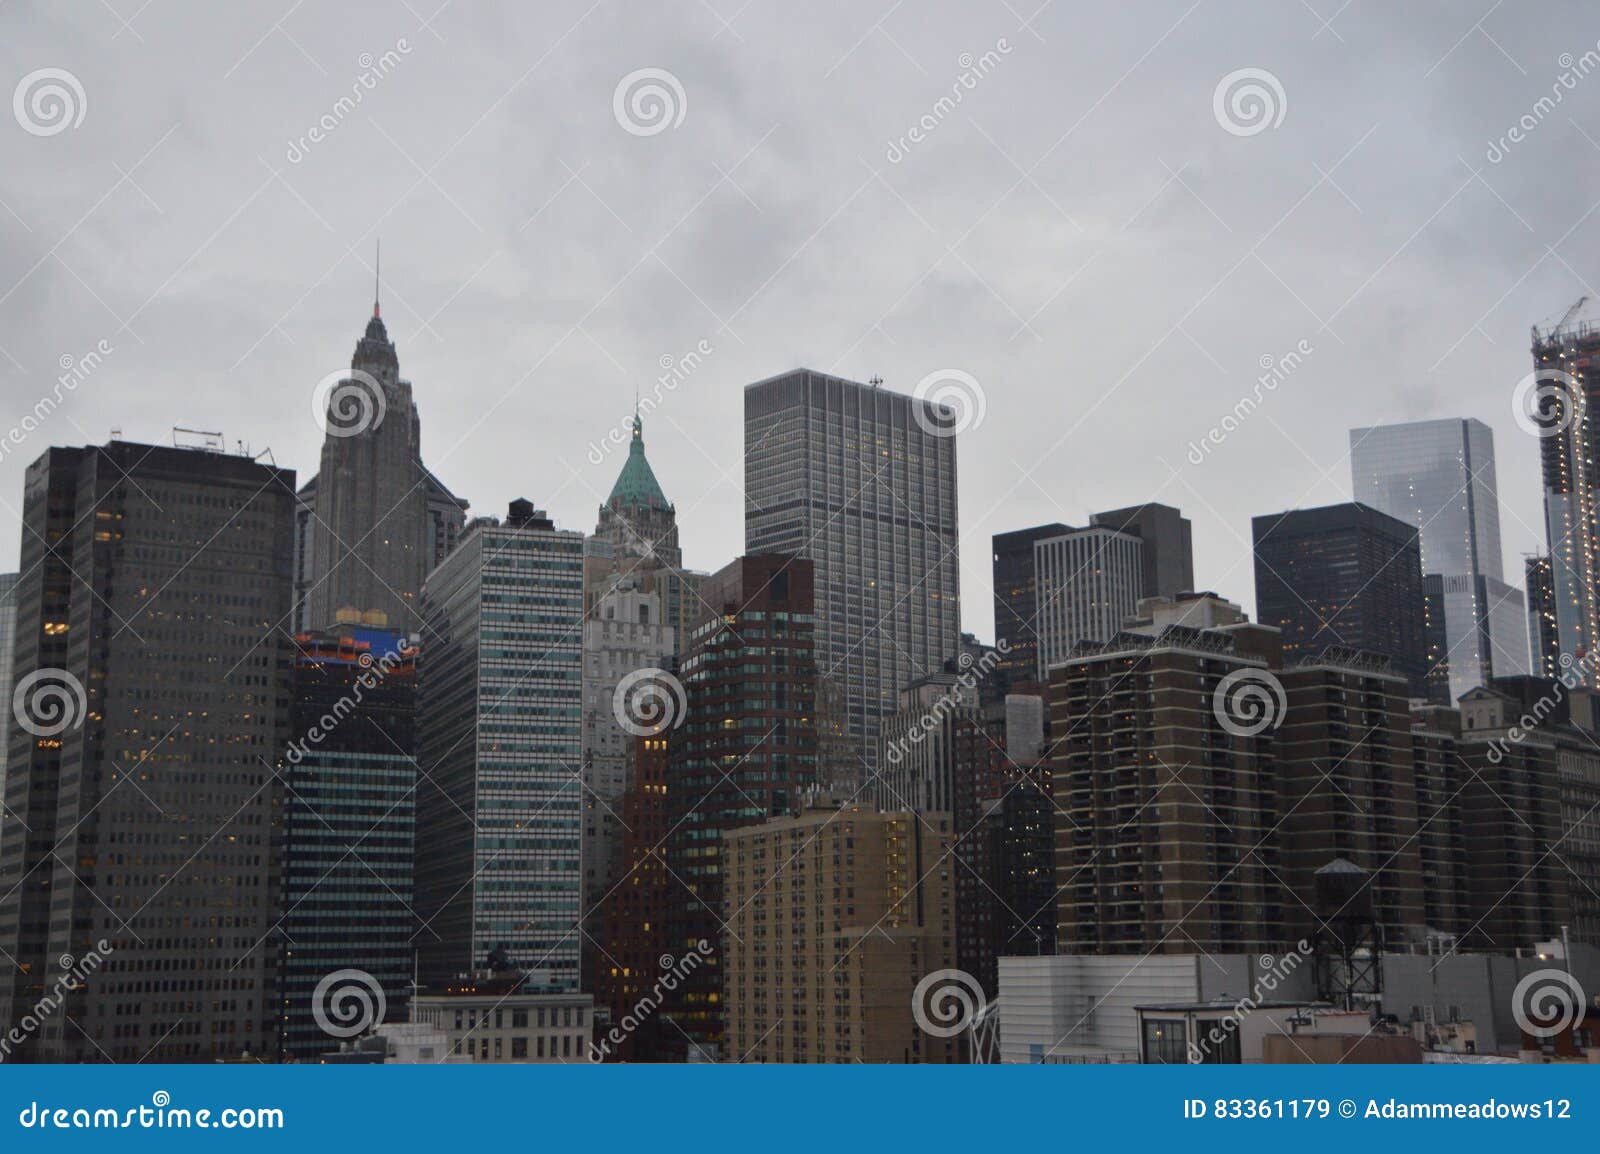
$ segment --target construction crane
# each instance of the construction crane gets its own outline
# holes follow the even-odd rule
[[[1557,331],[1565,328],[1577,315],[1589,299],[1587,293],[1579,298],[1566,312],[1556,327]]]

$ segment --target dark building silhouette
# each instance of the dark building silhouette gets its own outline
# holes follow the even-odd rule
[[[1039,760],[1037,744],[1008,740],[1005,701],[987,704],[980,715],[965,715],[956,722],[954,737],[954,834],[952,852],[960,864],[954,872],[958,967],[976,978],[990,997],[997,995],[999,956],[1053,954],[1056,940],[1055,817],[1048,764]]]
[[[1034,542],[1072,532],[1070,527],[1058,522],[992,535],[993,566],[994,628],[997,646],[1004,642],[1005,651],[999,670],[1009,687],[1036,682],[1039,638],[1037,630],[1038,588],[1034,557]]]
[[[1336,646],[1385,656],[1406,680],[1411,696],[1427,697],[1426,626],[1418,534],[1413,526],[1357,502],[1255,517],[1253,523],[1257,616],[1261,624],[1280,628],[1286,662]]]
[[[415,755],[416,649],[405,634],[348,627],[343,630],[297,636],[287,750],[284,757],[282,925],[273,938],[280,950],[280,1056],[285,1060],[313,1060],[337,1044],[316,1022],[317,987],[329,975],[351,968],[362,970],[385,996],[385,1022],[405,1021],[419,925],[412,912],[416,766]]]
[[[1277,879],[1284,889],[1282,910],[1291,940],[1311,936],[1320,927],[1315,916],[1316,874],[1335,858],[1366,872],[1372,917],[1389,942],[1402,943],[1413,928],[1424,925],[1418,812],[1407,682],[1382,659],[1363,652],[1330,648],[1313,658],[1287,656],[1279,677],[1286,696],[1286,708],[1275,739]],[[1319,910],[1330,924],[1335,919]]]
[[[1465,769],[1460,799],[1462,833],[1467,852],[1466,942],[1478,948],[1502,948],[1506,942],[1528,942],[1560,937],[1561,926],[1570,924],[1571,939],[1600,944],[1600,904],[1593,881],[1600,863],[1600,757],[1596,754],[1592,692],[1582,687],[1577,669],[1565,671],[1567,682],[1531,677],[1498,678],[1461,698],[1461,757]]]
[[[1417,836],[1425,924],[1432,931],[1462,937],[1470,930],[1470,920],[1466,918],[1468,853],[1462,825],[1462,790],[1470,775],[1461,755],[1461,715],[1457,709],[1427,702],[1413,702],[1411,712],[1411,744],[1419,826]]]
[[[726,1023],[720,950],[724,931],[723,833],[792,813],[800,807],[802,790],[815,782],[817,772],[815,612],[812,562],[787,554],[743,556],[705,579],[700,592],[709,610],[691,633],[680,671],[687,696],[686,719],[669,737],[670,768],[667,793],[671,831],[666,860],[674,879],[669,910],[670,953],[682,957],[704,940],[716,948],[707,963],[687,976],[671,1002],[673,1019],[699,1057],[723,1057]]]
[[[619,1061],[661,1061],[683,1051],[683,1038],[655,1012],[639,1012],[673,962],[662,965],[662,958],[678,958],[668,924],[669,895],[676,885],[667,868],[667,839],[671,829],[668,798],[669,738],[664,734],[633,737],[629,787],[619,800],[622,832],[617,852],[619,881],[603,896],[593,921],[598,939],[593,965],[596,1012],[609,1015],[609,1024],[615,1026],[630,1016],[640,1024],[617,1044],[603,1047],[601,1059]],[[607,1031],[600,1028],[596,1036],[605,1041]]]
[[[26,471],[14,673],[20,708],[8,711],[9,753],[4,802],[14,819],[0,848],[0,949],[8,960],[0,987],[0,1034],[31,1013],[64,974],[61,959],[99,958],[98,968],[11,1055],[53,1061],[208,1061],[270,1052],[276,1038],[276,948],[270,940],[279,916],[280,781],[291,673],[288,637],[295,482],[293,472],[217,452],[114,441],[99,447],[50,449]]]
[[[1535,676],[1553,678],[1559,674],[1560,642],[1552,581],[1552,568],[1549,556],[1540,555],[1526,558],[1524,570],[1529,623],[1530,665]]]
[[[1177,598],[1180,594],[1195,590],[1191,523],[1177,508],[1156,503],[1148,503],[1091,515],[1090,525],[1109,528],[1138,537],[1142,542],[1142,597]]]
[[[300,489],[295,541],[296,628],[301,631],[327,628],[340,621],[410,631],[420,627],[419,595],[425,577],[455,547],[463,530],[467,502],[454,496],[422,463],[420,421],[410,382],[401,378],[397,354],[375,301],[372,315],[353,353],[350,375],[329,389],[319,472]]]

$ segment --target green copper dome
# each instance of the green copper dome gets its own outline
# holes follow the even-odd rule
[[[636,412],[628,458],[614,485],[607,504],[640,505],[671,508],[646,458],[642,438],[642,420]]]

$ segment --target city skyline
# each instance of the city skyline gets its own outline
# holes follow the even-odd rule
[[[1571,44],[1582,6],[1544,0],[1547,20],[1420,0],[1399,10],[1168,0],[1112,11],[955,4],[631,8],[601,0],[425,12],[368,1],[257,16],[101,3],[99,15],[16,0],[0,64],[14,99],[0,136],[22,159],[0,173],[0,483],[0,695],[9,705],[0,783],[0,1061],[420,1063],[857,1062],[1569,1064],[1600,1053],[1600,289],[1599,42]]]
[[[1496,165],[1484,153],[1559,70],[1561,4],[1542,22],[1495,15],[1486,27],[1517,67],[1461,19],[1348,9],[1325,31],[1306,13],[1266,9],[1223,48],[1208,25],[1177,3],[1138,27],[1103,13],[1105,49],[1062,78],[1044,47],[1070,36],[1066,15],[1051,8],[1025,30],[1006,10],[900,12],[883,28],[917,63],[844,7],[786,30],[804,50],[778,57],[770,15],[752,7],[725,30],[704,10],[627,22],[607,8],[510,17],[515,36],[492,35],[478,16],[450,10],[429,31],[387,7],[294,17],[285,28],[318,64],[267,28],[182,27],[157,5],[135,20],[136,42],[102,11],[16,21],[16,73],[54,63],[83,76],[89,110],[77,129],[27,143],[29,165],[0,178],[0,232],[11,255],[0,279],[0,384],[20,411],[51,387],[60,357],[113,347],[55,417],[51,443],[99,443],[113,425],[129,439],[160,443],[173,423],[222,431],[311,476],[319,441],[308,394],[343,359],[372,280],[372,241],[385,235],[385,315],[416,389],[433,467],[482,511],[527,494],[564,525],[583,526],[615,477],[615,446],[598,465],[584,458],[655,389],[663,359],[712,348],[651,416],[654,465],[679,507],[686,563],[707,570],[740,553],[736,399],[742,385],[800,365],[906,391],[930,372],[958,367],[985,386],[988,413],[961,450],[993,467],[962,470],[964,630],[990,635],[980,543],[994,532],[1150,499],[1177,505],[1195,522],[1197,584],[1249,602],[1241,556],[1258,476],[1305,476],[1306,507],[1347,499],[1344,430],[1364,424],[1431,417],[1478,417],[1499,433],[1507,572],[1544,543],[1535,441],[1518,432],[1505,396],[1526,371],[1526,330],[1576,300],[1600,234],[1580,189],[1596,161],[1583,138],[1595,98],[1584,88]],[[1213,121],[1211,94],[1223,76],[1249,64],[1274,73],[1287,97],[1281,126],[1240,138]],[[687,94],[682,125],[640,138],[613,119],[613,88],[645,66],[672,71]],[[1314,349],[1248,422],[1193,466],[1185,453],[1253,390],[1260,363],[1304,342]],[[895,163],[886,148],[946,90],[963,51],[998,60],[949,120]],[[397,59],[335,131],[291,162],[288,147],[343,94],[363,52]],[[216,45],[203,105],[186,69],[161,67],[194,34]],[[1397,93],[1362,99],[1357,49],[1381,43]],[[503,37],[537,46],[489,86],[475,56]],[[571,132],[549,133],[534,110],[555,91],[569,96]],[[1030,112],[1045,81],[1069,84],[1061,123]],[[814,289],[870,251],[841,305]],[[803,114],[794,92],[825,73],[842,88]],[[1133,436],[1178,473],[1127,461],[1115,445]],[[0,459],[0,488],[15,493],[31,445]],[[541,268],[574,269],[574,242],[599,247],[583,275],[544,278]],[[514,124],[537,134],[507,168],[501,137]],[[1158,379],[1175,393],[1155,410],[1126,403]],[[883,109],[869,119],[828,115],[834,101]],[[1466,276],[1454,254],[1462,234],[1478,236]],[[635,165],[665,194],[640,199]],[[993,204],[999,205],[951,255],[946,249]],[[933,188],[929,165],[964,176]],[[644,255],[683,216],[667,246]]]

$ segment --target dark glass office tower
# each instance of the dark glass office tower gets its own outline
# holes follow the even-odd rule
[[[1037,577],[1034,558],[1034,542],[1070,533],[1071,528],[1058,522],[992,535],[993,563],[994,623],[996,644],[1006,650],[1000,660],[999,669],[1010,686],[1037,682],[1038,626]]]
[[[297,636],[284,777],[283,918],[280,936],[280,1058],[309,1061],[339,1045],[317,1022],[315,993],[319,984],[341,970],[357,969],[367,976],[354,982],[383,992],[387,1022],[405,1021],[419,925],[412,912],[416,770],[415,753],[416,655],[406,634],[356,628]]]
[[[270,938],[281,912],[277,859],[281,792],[276,762],[284,753],[290,677],[289,638],[295,475],[239,455],[114,441],[101,447],[49,449],[26,472],[14,676],[25,707],[8,711],[9,753],[4,805],[17,818],[0,849],[0,947],[8,960],[0,987],[0,1031],[30,1016],[64,973],[62,959],[99,959],[95,969],[11,1056],[57,1061],[207,1061],[270,1053],[275,1040],[276,950]]]
[[[1559,674],[1560,640],[1554,598],[1551,563],[1549,556],[1539,555],[1525,558],[1525,584],[1527,597],[1528,631],[1530,646],[1530,665],[1535,676],[1554,679]]]
[[[849,737],[869,768],[874,768],[879,719],[895,710],[900,690],[960,653],[956,441],[947,409],[908,395],[807,370],[797,370],[745,387],[745,547],[748,554],[792,553],[815,562],[818,663],[821,676],[840,686]]]
[[[1069,654],[1079,639],[1105,640],[1120,629],[1124,618],[1132,615],[1142,597],[1176,598],[1194,587],[1191,523],[1175,507],[1151,503],[1092,514],[1087,529],[1053,523],[993,537],[996,637],[1010,645],[1010,653],[1001,660],[1011,686],[1045,683],[1049,664]]]
[[[1364,504],[1351,503],[1254,517],[1252,521],[1258,622],[1281,629],[1286,663],[1336,646],[1387,656],[1395,671],[1406,678],[1411,696],[1426,697],[1426,653],[1422,578],[1418,533],[1414,527]]]
[[[680,671],[687,698],[686,720],[669,734],[667,866],[675,883],[668,894],[669,954],[688,957],[701,939],[715,947],[707,963],[689,973],[670,1003],[673,1021],[686,1037],[690,1058],[740,1057],[723,1053],[726,1023],[723,999],[723,932],[733,913],[724,908],[723,835],[729,830],[787,815],[799,807],[801,791],[817,778],[815,617],[812,562],[789,555],[743,556],[704,580],[701,591],[708,610],[691,634]]]

